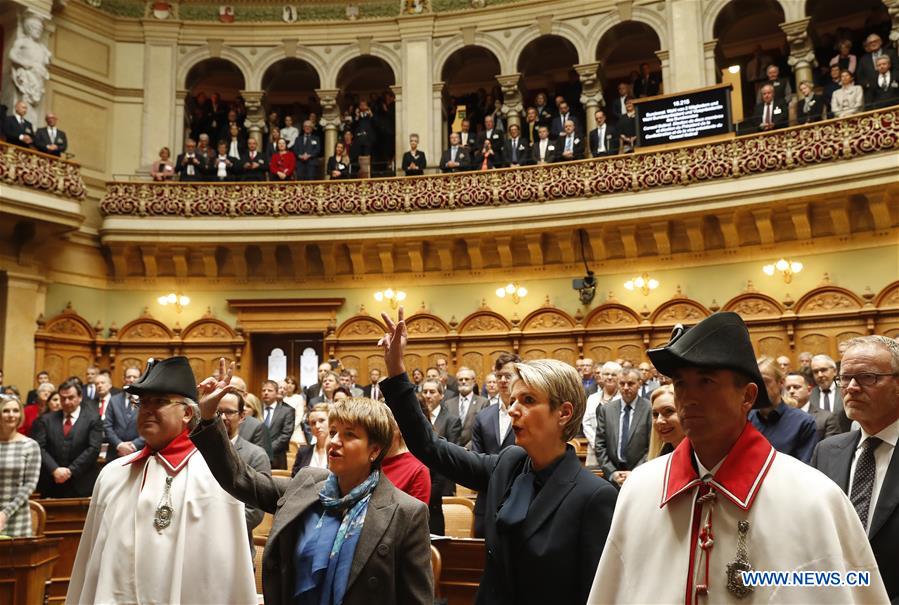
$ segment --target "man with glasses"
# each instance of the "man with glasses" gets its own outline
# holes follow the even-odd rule
[[[447,398],[445,404],[451,413],[459,418],[462,423],[462,431],[459,443],[465,447],[470,449],[474,422],[478,413],[489,404],[486,399],[474,393],[474,389],[476,385],[476,374],[471,368],[461,367],[456,374],[456,382],[457,394]]]
[[[899,437],[899,342],[885,336],[866,336],[851,339],[842,358],[840,374],[836,381],[842,393],[844,407],[849,418],[859,424],[860,429],[826,439],[818,445],[810,464],[829,477],[848,495],[865,529],[890,600],[895,603],[899,597],[899,465],[896,448]]]
[[[810,401],[824,410],[833,413],[836,417],[842,433],[850,430],[851,423],[843,407],[843,402],[841,392],[835,380],[837,373],[837,365],[829,355],[819,354],[813,356],[810,365],[812,376],[817,386],[812,390]]]
[[[125,387],[126,394],[139,396],[138,431],[147,444],[142,450],[107,463],[96,482],[69,583],[66,603],[228,603],[249,605],[257,602],[252,560],[248,548],[244,505],[227,494],[218,484],[187,434],[200,421],[195,377],[186,357],[174,357],[159,361],[149,360],[147,369],[137,381]]]

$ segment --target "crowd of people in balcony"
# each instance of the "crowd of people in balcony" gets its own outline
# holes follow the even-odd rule
[[[27,119],[28,105],[23,101],[17,101],[14,106],[14,111],[12,115],[5,115],[5,109],[2,121],[2,133],[6,142],[14,145],[39,151],[50,155],[68,157],[68,140],[65,132],[57,127],[58,118],[54,112],[48,112],[45,116],[46,126],[35,129],[31,122]]]

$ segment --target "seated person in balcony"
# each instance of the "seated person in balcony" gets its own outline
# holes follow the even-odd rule
[[[503,156],[503,133],[495,127],[495,122],[492,115],[487,115],[484,119],[484,131],[478,136],[477,147],[479,154],[483,152],[485,140],[489,140],[493,151],[499,157]]]
[[[406,176],[416,176],[423,175],[424,171],[427,166],[427,162],[426,157],[423,151],[418,150],[419,138],[418,134],[410,134],[410,150],[404,153],[401,166]]]
[[[757,103],[761,102],[762,98],[762,89],[766,86],[771,86],[774,91],[774,101],[782,101],[787,105],[792,97],[792,89],[788,78],[780,76],[779,66],[775,65],[769,65],[766,70],[767,79],[762,87],[761,87],[757,96]]]
[[[852,42],[847,39],[843,39],[838,44],[838,54],[831,59],[829,65],[832,66],[836,65],[842,70],[847,70],[855,74],[857,65],[857,55],[851,54]]]
[[[494,150],[490,139],[484,139],[483,145],[476,154],[474,165],[481,171],[491,170],[502,166],[502,156],[498,152]]]
[[[861,112],[864,106],[864,95],[862,87],[854,83],[854,78],[851,72],[847,70],[843,70],[840,75],[841,81],[841,88],[834,92],[832,99],[831,106],[832,111],[835,117],[846,117]]]
[[[354,136],[358,151],[358,156],[371,156],[376,142],[376,128],[374,115],[366,100],[360,100],[356,113],[354,123]]]
[[[504,163],[510,167],[515,167],[531,164],[531,151],[527,139],[521,136],[520,131],[520,126],[517,124],[511,124],[508,128],[509,136],[504,145],[504,152],[503,157]]]
[[[521,134],[522,138],[526,141],[529,148],[533,146],[534,142],[538,139],[538,129],[539,127],[537,111],[535,107],[527,107],[525,121],[522,127]]]
[[[66,152],[67,146],[67,138],[65,132],[56,127],[57,121],[57,116],[50,111],[45,118],[47,126],[43,128],[39,128],[35,134],[34,141],[35,146],[38,150],[51,155],[60,156]]]
[[[34,130],[32,125],[25,117],[28,107],[24,101],[19,101],[15,104],[14,111],[14,115],[6,116],[3,122],[3,133],[8,144],[29,148],[33,147],[34,139]]]
[[[351,178],[351,171],[352,165],[342,142],[338,141],[335,146],[334,154],[328,159],[327,168],[327,174],[330,180],[346,179]]]
[[[617,125],[617,129],[619,137],[620,153],[626,153],[633,152],[636,146],[637,139],[636,132],[636,115],[632,99],[628,99],[625,103],[625,113],[621,116]]]
[[[460,145],[465,148],[470,157],[479,148],[477,145],[477,138],[471,127],[470,121],[468,119],[464,119],[461,124],[461,128],[459,132],[460,141]]]
[[[788,108],[786,102],[777,99],[774,87],[770,84],[764,84],[761,89],[761,100],[756,106],[753,115],[750,119],[751,123],[751,128],[748,132],[763,131],[768,131],[785,127],[788,123]]]
[[[841,88],[840,74],[841,70],[839,66],[833,65],[830,68],[830,77],[826,84],[823,86],[822,97],[823,101],[826,106],[827,118],[832,117],[831,111],[832,97],[833,93]]]
[[[630,92],[630,88],[627,82],[619,82],[617,89],[617,95],[608,106],[609,112],[609,117],[613,123],[617,124],[621,117],[627,114],[626,104],[627,100],[631,97]]]
[[[542,125],[538,129],[538,138],[532,147],[532,162],[539,165],[551,163],[555,161],[557,147],[555,142],[549,139],[549,127]]]
[[[807,81],[802,81],[799,86],[801,97],[797,105],[797,120],[798,124],[805,124],[819,121],[823,118],[823,114],[826,109],[822,96],[815,93],[811,82]]]
[[[541,92],[536,95],[534,102],[534,106],[536,111],[538,125],[544,125],[549,128],[553,119],[553,113],[548,103],[546,93]]]
[[[875,34],[870,34],[865,41],[864,47],[867,52],[860,60],[855,75],[856,83],[866,90],[877,84],[878,74],[876,60],[881,56],[887,56],[890,58],[893,78],[899,80],[899,57],[894,49],[886,48],[882,48],[883,42],[879,35]]]
[[[454,173],[467,170],[470,164],[470,155],[467,149],[461,145],[460,133],[452,133],[450,136],[450,148],[444,151],[441,157],[440,166],[441,171],[445,173]]]
[[[878,70],[874,85],[867,89],[866,105],[872,109],[887,107],[899,103],[899,83],[892,68],[890,56],[883,54],[876,61],[877,70]]]
[[[313,124],[309,119],[303,122],[303,130],[302,134],[298,136],[296,141],[292,148],[297,157],[296,166],[297,175],[298,179],[304,181],[311,180],[315,180],[318,175],[318,160],[322,155],[322,144],[320,140],[313,132]]]
[[[227,154],[232,157],[239,158],[246,150],[247,140],[242,136],[239,127],[232,124],[229,129],[228,137],[225,139],[227,146]]]
[[[634,83],[634,96],[640,98],[656,96],[660,94],[661,87],[661,83],[659,75],[650,73],[650,67],[648,63],[642,63],[640,66],[640,77]]]
[[[241,177],[241,181],[253,181],[257,182],[266,180],[266,176],[268,172],[268,163],[263,153],[258,151],[258,145],[255,138],[249,137],[247,150],[241,155],[239,164]]]
[[[579,131],[579,129],[575,118],[571,112],[568,104],[566,101],[562,100],[559,105],[559,112],[558,116],[554,117],[551,123],[550,130],[550,138],[556,138],[562,135],[565,131],[565,123],[571,120],[575,127],[575,131]]]
[[[179,181],[190,182],[198,182],[204,180],[206,171],[208,166],[206,156],[199,153],[196,142],[192,139],[187,139],[185,146],[185,151],[177,158],[175,171],[179,176]]]
[[[223,141],[218,143],[218,152],[211,165],[211,176],[213,181],[218,182],[234,181],[237,180],[238,167],[240,162],[239,157],[233,157],[228,154],[228,144]]]
[[[564,128],[563,132],[558,138],[556,142],[556,161],[570,161],[584,159],[585,146],[584,141],[577,133],[575,123],[571,118],[564,122]]]
[[[284,139],[278,139],[277,144],[278,151],[270,158],[270,172],[272,176],[272,180],[281,181],[289,181],[293,180],[297,162],[294,153],[289,150]]]
[[[592,157],[598,157],[616,154],[618,147],[618,138],[615,129],[607,122],[605,113],[602,109],[595,111],[596,128],[590,132],[589,140]]]
[[[300,132],[294,125],[293,116],[287,115],[284,119],[284,127],[280,129],[280,136],[287,141],[288,148],[293,147]]]
[[[172,180],[175,174],[175,168],[170,158],[170,151],[168,147],[163,147],[159,153],[159,159],[154,162],[151,166],[151,176],[154,181],[168,181]]]

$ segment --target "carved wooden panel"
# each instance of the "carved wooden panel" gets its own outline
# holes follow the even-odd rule
[[[574,366],[577,358],[577,353],[574,347],[560,347],[553,350],[550,357],[557,360],[562,361]]]
[[[118,339],[120,342],[133,341],[145,341],[158,342],[173,338],[174,334],[165,324],[148,316],[142,316],[142,317],[127,323],[118,331]]]
[[[337,332],[337,337],[358,340],[372,340],[376,343],[379,338],[385,333],[385,327],[379,322],[371,317],[363,315],[358,315],[349,319],[340,325]]]
[[[830,354],[831,349],[830,338],[826,335],[819,333],[812,333],[801,336],[797,349],[801,352],[806,351],[816,354],[819,353],[825,353]]]
[[[526,361],[538,359],[542,359],[547,357],[547,350],[540,348],[526,348],[521,354],[522,359]]]
[[[762,317],[772,317],[781,315],[783,312],[783,305],[770,297],[759,293],[744,293],[730,300],[723,308],[723,310],[737,313],[746,320]]]
[[[485,357],[483,353],[475,351],[470,351],[465,353],[461,357],[461,365],[472,369],[478,377],[483,377],[492,370],[492,364],[488,362],[485,364]]]
[[[365,385],[369,385],[369,375],[372,369],[376,369],[380,370],[382,377],[386,377],[386,368],[384,361],[383,354],[371,354],[366,357],[364,369],[360,368],[359,378],[358,379],[361,384]]]
[[[230,340],[236,337],[235,333],[224,321],[209,317],[204,317],[188,325],[182,332],[182,339],[185,341],[196,341],[201,340],[205,341]]]
[[[458,330],[460,334],[497,334],[506,333],[511,328],[511,324],[504,318],[498,314],[494,312],[486,310],[480,310],[464,318],[460,324]]]
[[[421,369],[424,373],[425,367],[424,369],[421,355],[414,353],[408,353],[404,356],[404,360],[407,370],[411,378],[411,373],[415,368]]]
[[[445,335],[449,333],[449,326],[438,317],[428,314],[423,313],[414,315],[406,320],[407,330],[410,337],[425,336],[431,337]]]
[[[87,367],[96,361],[102,340],[98,338],[99,327],[94,328],[69,305],[61,313],[39,324],[39,328],[35,333],[35,363],[36,371],[46,370],[49,374],[51,382],[57,386],[68,377],[75,376],[84,379]]]
[[[883,288],[874,301],[874,305],[879,308],[899,307],[899,281],[896,281]]]
[[[671,324],[682,323],[692,325],[697,323],[709,315],[710,313],[704,306],[694,301],[684,298],[675,298],[660,305],[650,317],[651,324]]]
[[[617,358],[619,358],[630,361],[636,365],[643,361],[645,355],[642,347],[637,345],[624,345],[617,348]]]
[[[569,328],[574,327],[575,323],[573,319],[565,312],[557,309],[549,308],[541,308],[531,313],[522,321],[522,332],[550,331],[563,330]]]
[[[756,353],[758,357],[765,356],[775,358],[783,354],[788,350],[784,338],[777,336],[767,336],[756,340]]]
[[[860,298],[849,290],[833,286],[825,286],[816,289],[806,294],[796,303],[796,314],[835,313],[855,310],[862,308],[862,302]]]

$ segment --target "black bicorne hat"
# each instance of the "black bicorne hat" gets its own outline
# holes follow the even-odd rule
[[[151,394],[178,394],[195,401],[197,400],[196,380],[195,376],[187,358],[182,355],[161,360],[150,358],[143,374],[132,384],[124,387],[124,391],[129,394],[139,396]]]
[[[765,385],[758,367],[755,354],[747,327],[739,315],[732,312],[717,312],[689,329],[679,325],[674,328],[671,338],[666,345],[648,351],[648,356],[655,367],[663,374],[669,376],[677,369],[685,367],[697,367],[717,369],[726,369],[741,373],[758,385],[758,394],[754,404],[754,408],[764,408],[770,404]]]

